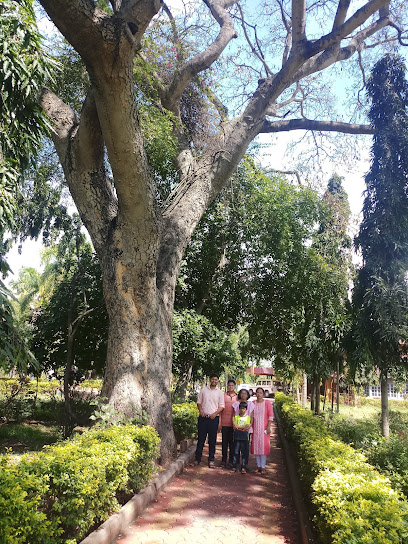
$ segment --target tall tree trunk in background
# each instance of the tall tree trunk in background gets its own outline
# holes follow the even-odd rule
[[[312,382],[311,381],[311,386],[310,403],[310,407],[311,411],[315,412],[315,385],[314,378]]]
[[[340,408],[340,394],[339,387],[340,373],[339,375],[340,369],[340,359],[337,359],[336,381],[336,412],[339,413]]]
[[[74,362],[74,335],[72,322],[73,304],[72,301],[68,313],[67,340],[67,348],[66,363],[64,371],[63,392],[64,390],[64,426],[63,433],[65,438],[69,437],[73,428],[73,419],[74,419],[72,411],[70,395],[70,381],[71,373]]]
[[[177,382],[174,393],[175,397],[185,400],[187,395],[187,387],[191,380],[193,367],[193,363],[189,361],[188,365],[180,375]]]
[[[389,438],[390,431],[389,426],[389,411],[388,392],[387,371],[382,370],[380,378],[381,382],[381,419],[382,437]]]
[[[314,399],[315,397],[314,411],[316,415],[320,415],[320,378],[317,374],[314,377]]]
[[[306,372],[303,372],[302,394],[302,404],[303,408],[307,409],[307,376]]]

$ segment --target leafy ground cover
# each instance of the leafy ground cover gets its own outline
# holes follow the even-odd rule
[[[408,408],[406,402],[394,402],[390,411],[390,439],[386,440],[381,436],[380,411],[380,401],[376,401],[375,405],[371,400],[370,404],[359,407],[341,406],[340,414],[325,413],[323,417],[327,427],[344,442],[361,451],[366,457],[369,463],[390,480],[394,489],[402,493],[408,498]]]

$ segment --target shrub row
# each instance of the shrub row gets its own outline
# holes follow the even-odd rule
[[[337,439],[325,426],[323,422],[309,411],[303,409],[283,394],[276,394],[275,402],[286,434],[295,447],[300,475],[304,488],[312,505],[315,523],[323,543],[340,544],[408,544],[408,505],[398,493],[392,489],[389,480],[377,472],[366,460],[365,456]]]
[[[125,425],[101,429],[95,428],[69,441],[46,447],[40,453],[23,455],[18,463],[11,456],[4,456],[0,461],[0,542],[10,544],[73,544],[81,541],[95,525],[108,518],[111,513],[119,509],[118,496],[129,495],[140,490],[147,484],[153,473],[158,452],[159,438],[154,428]]]
[[[196,402],[173,404],[173,427],[178,444],[183,438],[192,438],[196,436],[197,430],[197,421],[199,413]]]
[[[390,429],[392,434],[388,440],[380,435],[380,414],[371,418],[354,421],[339,415],[332,415],[325,419],[326,426],[344,442],[349,444],[356,449],[362,449],[368,460],[377,470],[389,478],[394,489],[398,490],[408,497],[408,415],[398,411],[390,412]]]

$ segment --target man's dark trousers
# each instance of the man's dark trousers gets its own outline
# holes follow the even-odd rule
[[[214,461],[217,434],[219,422],[219,415],[213,419],[206,417],[199,416],[198,421],[198,437],[197,446],[196,450],[195,457],[198,462],[201,462],[202,454],[205,442],[208,434],[209,454],[208,461]]]
[[[227,462],[228,448],[229,450],[229,458],[228,460],[231,465],[233,461],[234,451],[234,434],[233,427],[223,426],[222,429],[222,462],[225,463]]]

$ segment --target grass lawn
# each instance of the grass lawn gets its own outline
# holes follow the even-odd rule
[[[44,445],[54,443],[62,437],[58,426],[52,425],[46,425],[39,423],[27,422],[25,423],[8,423],[0,426],[0,452],[5,453],[6,449],[10,450],[14,453],[23,453],[29,451],[39,451]]]
[[[367,419],[378,417],[381,413],[381,399],[370,399],[368,402],[364,397],[357,406],[344,404],[340,404],[339,409],[340,415],[352,420]],[[389,410],[394,413],[398,412],[405,415],[408,415],[408,401],[390,401],[389,403]],[[331,403],[326,403],[325,412],[331,412]],[[334,406],[334,410],[336,413],[336,406]]]

